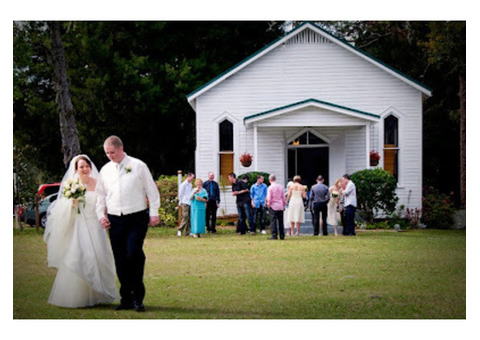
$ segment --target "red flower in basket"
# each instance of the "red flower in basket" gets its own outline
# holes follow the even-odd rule
[[[371,151],[370,152],[370,164],[371,166],[375,166],[378,165],[380,158],[380,156],[378,152],[373,150]]]
[[[248,153],[243,153],[240,157],[239,159],[241,163],[244,167],[249,167],[251,165],[252,161],[252,156]]]

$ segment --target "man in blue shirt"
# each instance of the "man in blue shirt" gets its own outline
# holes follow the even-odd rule
[[[264,177],[260,175],[257,178],[257,182],[251,186],[250,193],[252,201],[253,215],[253,219],[255,226],[255,230],[258,216],[260,216],[260,228],[261,234],[266,234],[265,227],[265,201],[267,194],[267,187],[264,183]]]
[[[208,176],[208,180],[203,183],[203,188],[207,191],[208,197],[207,205],[206,210],[206,226],[207,232],[216,233],[216,218],[217,210],[220,205],[220,192],[218,183],[214,181],[214,173],[209,171]]]

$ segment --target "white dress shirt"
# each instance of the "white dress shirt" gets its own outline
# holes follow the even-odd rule
[[[192,194],[193,188],[191,183],[186,180],[184,181],[183,181],[181,185],[180,185],[178,197],[180,206],[182,204],[191,205],[191,201],[190,199]]]
[[[158,216],[158,209],[160,206],[160,198],[157,187],[146,164],[140,160],[129,156],[125,155],[121,163],[109,162],[101,169],[96,187],[97,198],[96,213],[99,220],[105,216],[105,211],[109,214],[118,216],[125,215],[141,211],[147,209],[147,198],[148,196],[149,214],[152,217]]]
[[[344,198],[345,196],[344,202],[344,206],[346,207],[350,205],[356,207],[357,207],[356,188],[355,184],[350,180],[349,180],[347,185],[344,191],[343,192]]]

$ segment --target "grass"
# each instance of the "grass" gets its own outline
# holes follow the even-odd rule
[[[13,319],[332,319],[466,319],[466,231],[423,230],[403,232],[381,231],[361,231],[354,237],[315,237],[305,236],[288,238],[284,241],[269,241],[265,235],[239,236],[229,229],[221,229],[218,234],[196,239],[175,236],[175,229],[156,228],[150,229],[144,246],[147,257],[145,276],[147,294],[144,302],[147,310],[144,314],[131,311],[114,311],[112,305],[103,305],[90,308],[70,309],[56,307],[48,304],[47,299],[57,271],[46,267],[46,248],[41,235],[33,229],[13,230]]]

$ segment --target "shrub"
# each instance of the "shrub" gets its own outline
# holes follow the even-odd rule
[[[359,210],[359,214],[367,220],[371,224],[376,213],[382,210],[388,215],[394,212],[398,198],[396,194],[396,189],[397,185],[396,180],[390,173],[380,168],[376,168],[374,169],[367,169],[356,172],[351,175],[351,179],[355,184],[357,192],[357,206]]]
[[[264,182],[268,187],[270,184],[268,178],[270,174],[269,173],[253,171],[254,172],[248,172],[237,176],[237,179],[241,179],[244,175],[247,175],[248,176],[248,180],[247,185],[249,189],[253,184],[255,184],[257,180],[257,178],[260,174],[261,175],[264,177]]]
[[[451,197],[441,193],[433,187],[429,187],[424,189],[422,201],[423,206],[421,219],[423,223],[427,225],[428,228],[449,229],[453,226],[455,210],[452,198]]]
[[[405,207],[404,205],[400,205],[397,210],[396,210],[389,215],[387,221],[390,227],[393,228],[399,227],[401,229],[405,229],[411,226],[410,220],[406,217],[405,211]]]
[[[159,209],[159,215],[160,221],[159,226],[173,227],[176,225],[178,216],[178,180],[177,176],[167,176],[163,175],[159,177],[156,183],[158,189],[160,194],[161,205]]]

